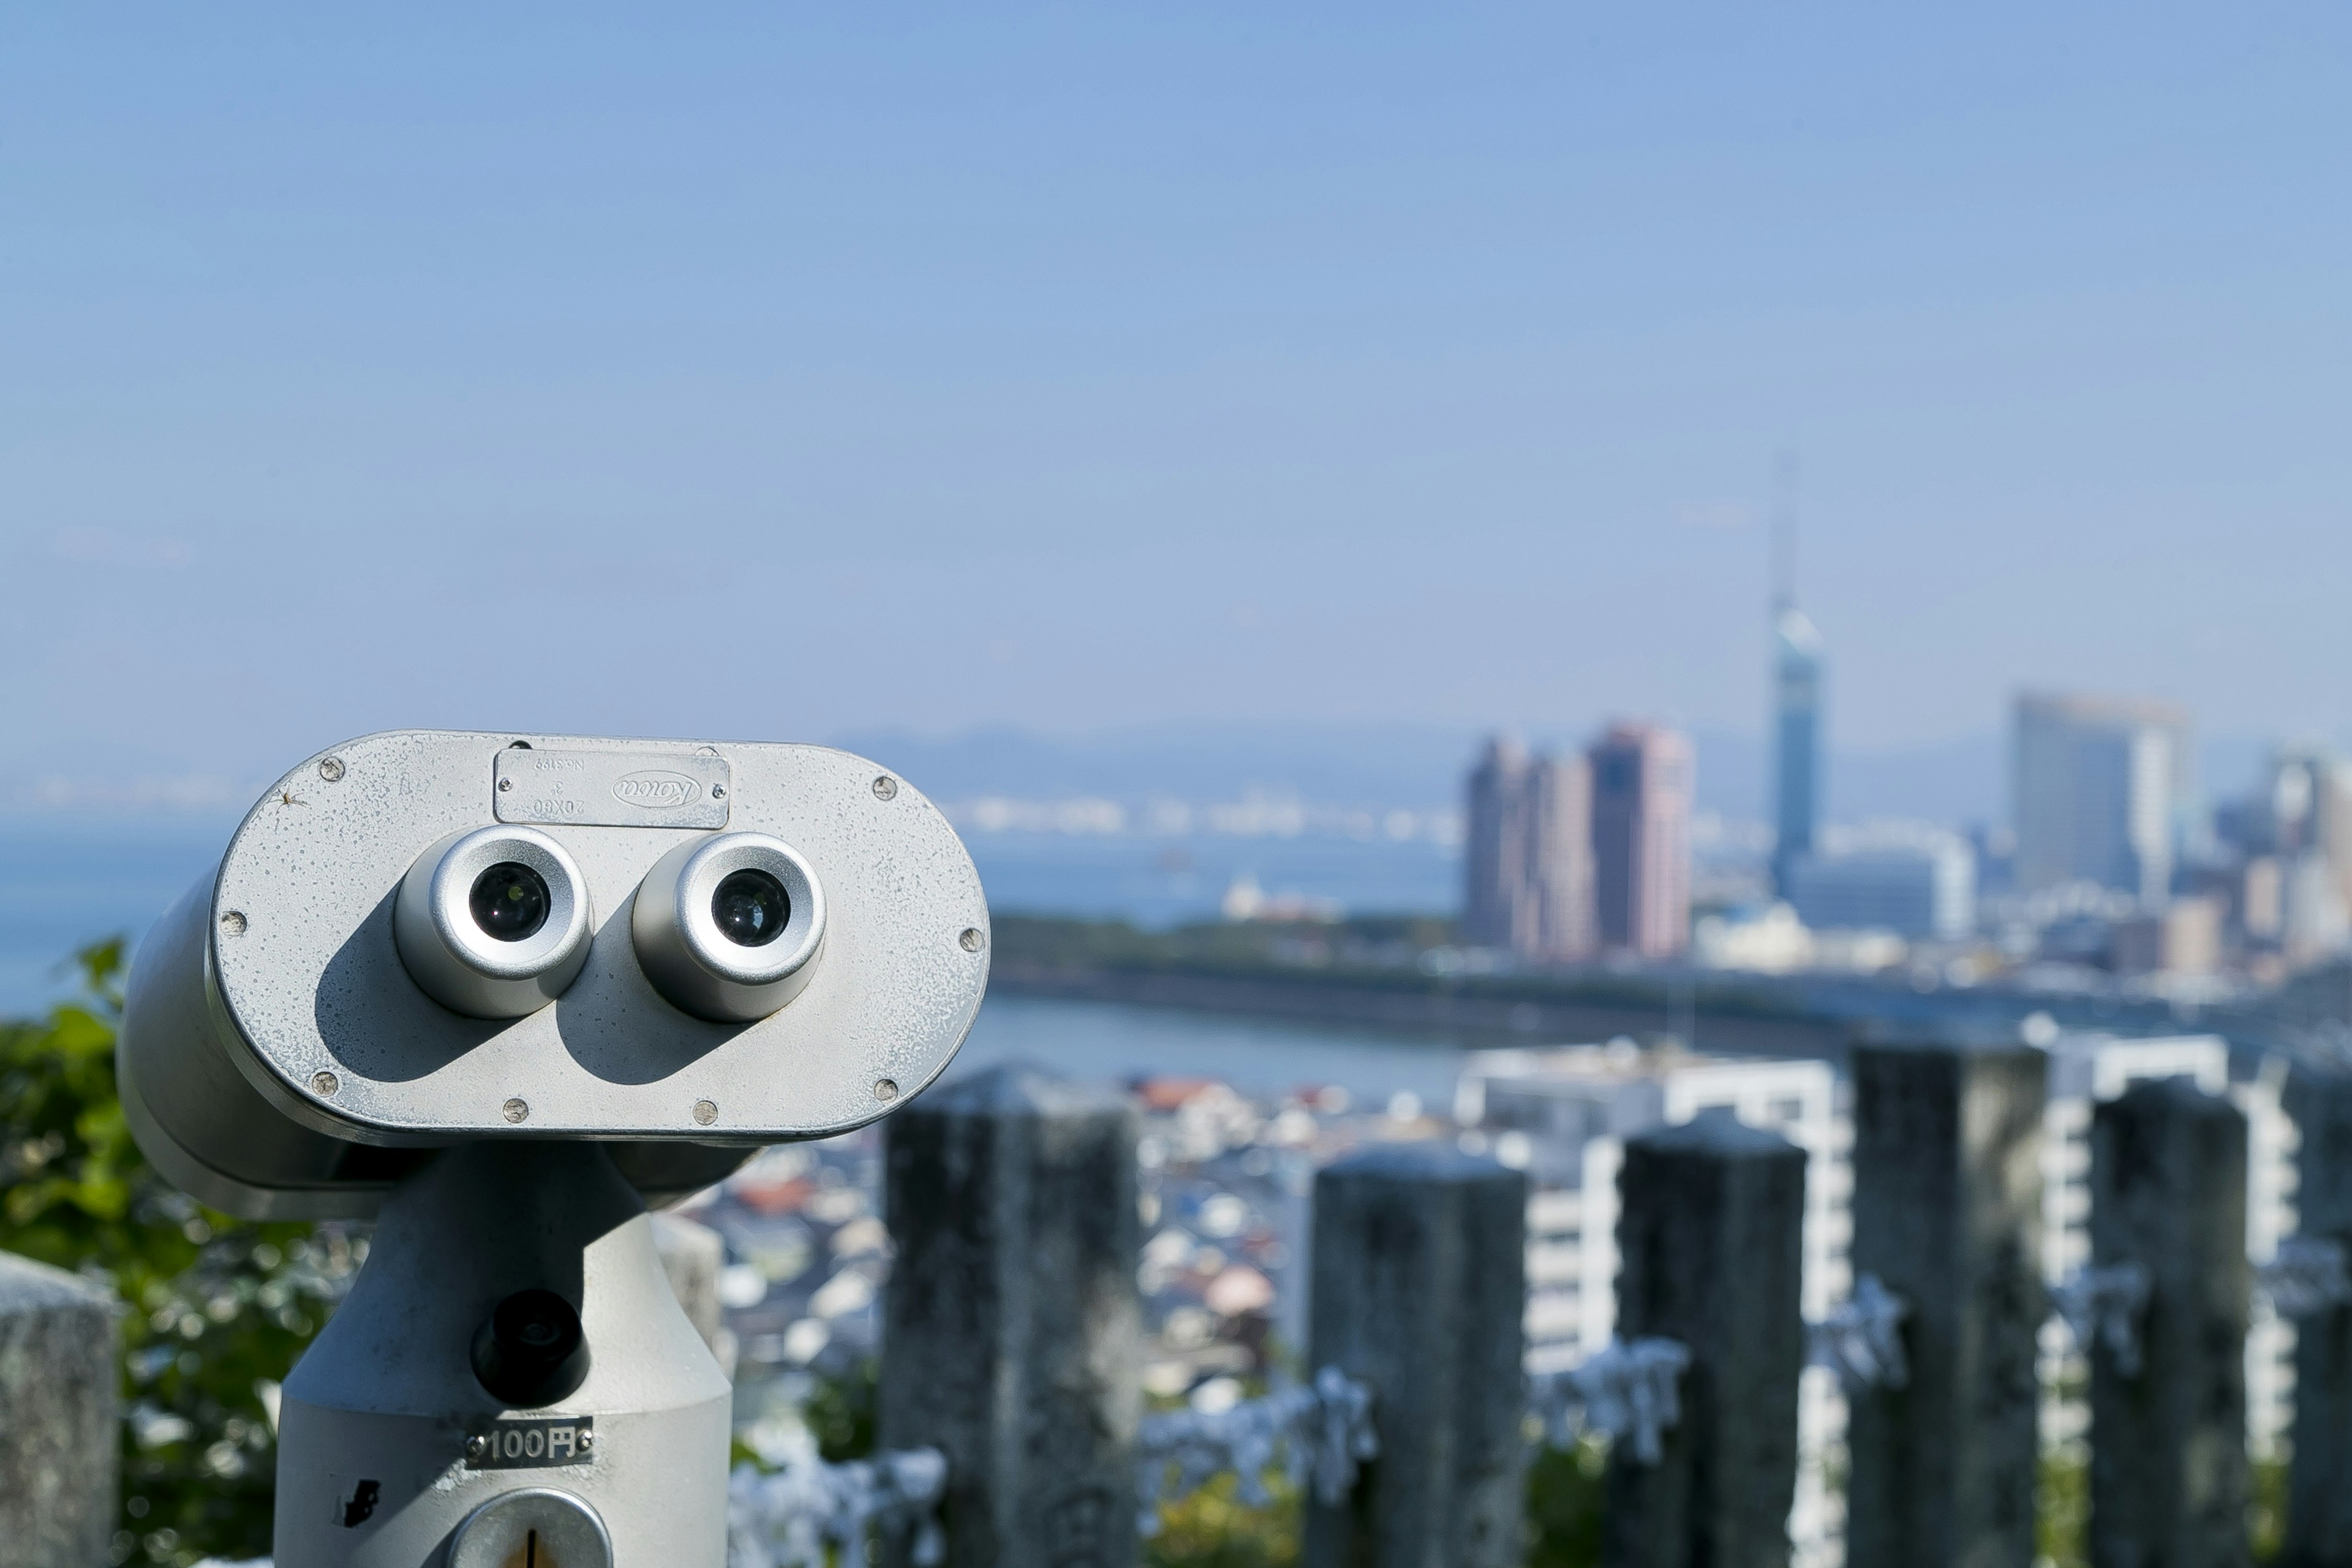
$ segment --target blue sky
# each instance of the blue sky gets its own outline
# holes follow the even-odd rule
[[[266,772],[346,733],[409,723],[779,737],[1010,724],[1074,731],[1178,721],[1575,726],[1623,711],[1754,732],[1764,696],[1763,532],[1778,454],[1799,455],[1804,593],[1832,649],[1832,733],[1845,748],[1913,748],[1994,730],[2020,683],[2146,692],[2189,703],[2209,732],[2347,731],[2351,583],[2352,10],[2279,6],[1493,6],[498,7],[12,8],[0,44],[0,771],[121,756],[127,766]]]

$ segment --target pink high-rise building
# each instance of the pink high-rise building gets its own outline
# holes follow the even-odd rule
[[[1674,730],[1619,722],[1591,747],[1592,848],[1600,944],[1649,958],[1675,957],[1685,949],[1689,934],[1689,822],[1694,780],[1694,754],[1687,738]]]
[[[1474,945],[1507,950],[1525,958],[1558,962],[1589,958],[1598,950],[1594,917],[1590,772],[1584,757],[1532,756],[1512,739],[1492,741],[1469,782],[1464,936]]]

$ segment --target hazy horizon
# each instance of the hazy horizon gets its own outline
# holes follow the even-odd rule
[[[2106,4],[1927,16],[1832,4],[1770,14],[1712,4],[1576,16],[1551,8],[1079,11],[1050,5],[878,17],[732,5],[641,18],[593,6],[362,13],[17,11],[1,22],[0,565],[14,591],[0,645],[0,767],[247,778],[340,737],[402,724],[751,735],[1341,721],[1570,731],[1616,711],[1752,733],[1766,699],[1766,515],[1785,502],[1801,520],[1800,595],[1827,638],[1832,752],[1872,755],[1996,734],[2020,686],[2166,697],[2231,737],[2345,731],[2352,450],[2336,430],[2352,386],[2352,210],[2343,163],[2352,14],[2315,5],[2228,14]]]

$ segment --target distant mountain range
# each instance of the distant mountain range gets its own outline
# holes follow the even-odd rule
[[[1157,797],[1199,803],[1237,800],[1255,793],[1336,806],[1427,808],[1458,803],[1463,778],[1489,731],[1469,725],[1351,723],[1156,723],[1076,734],[989,727],[941,735],[880,727],[831,736],[833,742],[882,761],[945,803],[993,795],[1034,801],[1097,796],[1129,803]],[[1905,816],[1956,825],[2000,820],[2005,812],[2006,738],[1990,731],[1928,745],[1877,751],[1832,751],[1826,811],[1832,821]],[[240,810],[263,785],[182,773],[163,758],[141,753],[98,757],[83,751],[44,766],[21,752],[0,770],[0,809],[79,806],[121,815]],[[1769,814],[1768,747],[1759,735],[1696,729],[1698,806],[1735,820],[1760,820]],[[2218,799],[2251,785],[2268,742],[2221,738],[2205,742],[2202,760],[2207,794]],[[1530,733],[1530,744],[1558,748],[1582,745],[1589,731]]]
[[[1253,791],[1335,805],[1423,808],[1458,801],[1462,779],[1488,731],[1469,726],[1345,724],[1265,725],[1165,724],[1070,736],[1016,729],[979,730],[943,737],[878,728],[837,736],[835,743],[891,763],[934,797],[951,802],[992,795],[1037,800],[1090,796],[1135,801],[1155,795],[1194,802],[1237,799]],[[1989,732],[1919,747],[1831,753],[1826,809],[1833,821],[1903,816],[1952,824],[1998,821],[2006,814],[2006,737]],[[1768,746],[1760,737],[1720,731],[1696,730],[1698,807],[1735,819],[1761,820],[1769,811]],[[2202,760],[2208,795],[2228,795],[2249,787],[2268,742],[2224,739],[2206,742]],[[1575,746],[1589,737],[1581,732],[1528,737],[1536,745]]]

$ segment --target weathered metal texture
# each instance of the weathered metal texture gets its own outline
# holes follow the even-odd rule
[[[2095,1268],[2135,1263],[2148,1272],[2149,1291],[2138,1328],[2138,1373],[2128,1376],[2107,1334],[2092,1347],[2091,1562],[2098,1568],[2226,1568],[2249,1562],[2244,1344],[2249,1317],[2250,1272],[2246,1256],[2247,1122],[2240,1110],[2181,1079],[2141,1083],[2094,1110],[2092,1135],[2092,1263]]]
[[[2337,1303],[2300,1321],[2298,1330],[2288,1531],[2279,1563],[2283,1568],[2352,1568],[2352,1305]],[[2286,1086],[2285,1106],[2300,1131],[2299,1179],[2296,1195],[2299,1235],[2352,1249],[2352,1074],[2296,1070]]]
[[[1382,1148],[1349,1157],[1320,1172],[1315,1188],[1309,1363],[1337,1369],[1370,1385],[1379,1453],[1365,1464],[1351,1495],[1339,1506],[1308,1503],[1302,1562],[1309,1568],[1496,1568],[1521,1562],[1526,1405],[1523,1352],[1526,1183],[1523,1174],[1438,1144]]]
[[[2039,1161],[2046,1093],[2047,1057],[2032,1048],[1886,1045],[1858,1047],[1853,1058],[1855,1121],[1853,1269],[1874,1278],[1903,1300],[1904,1385],[1850,1387],[1847,1560],[1852,1568],[2025,1568],[2033,1561],[2038,1449],[2037,1334],[2048,1312],[2040,1272],[2042,1182]]]
[[[277,1562],[303,1568],[412,1568],[442,1561],[453,1532],[478,1508],[516,1490],[552,1488],[594,1511],[619,1562],[724,1568],[730,1387],[671,1289],[656,1247],[650,1217],[604,1152],[593,1144],[472,1143],[438,1154],[387,1201],[354,1289],[285,1381],[280,1407],[274,1540]],[[475,1338],[501,1300],[525,1289],[553,1291],[576,1310],[590,1355],[584,1382],[547,1406],[510,1410],[475,1373]],[[493,1436],[508,1440],[500,1464],[486,1451]]]
[[[1621,1175],[1619,1335],[1673,1339],[1689,1347],[1692,1360],[1682,1384],[1682,1420],[1664,1434],[1659,1463],[1646,1466],[1621,1446],[1611,1456],[1602,1562],[1623,1568],[1786,1568],[1796,1474],[1798,1389],[1806,1344],[1800,1291],[1806,1166],[1805,1153],[1778,1135],[1711,1114],[1627,1142]]]
[[[703,1224],[675,1215],[656,1212],[651,1215],[651,1233],[659,1261],[682,1310],[725,1372],[731,1377],[735,1354],[733,1336],[726,1327],[719,1281],[724,1264],[725,1242],[719,1233]]]
[[[251,1215],[366,1214],[414,1160],[399,1151],[466,1139],[607,1138],[750,1144],[843,1132],[880,1118],[932,1080],[953,1056],[978,1009],[989,968],[988,914],[976,871],[950,824],[919,793],[863,758],[817,746],[401,731],[362,737],[296,767],[246,816],[219,864],[169,915],[133,966],[120,1054],[134,1133],[168,1175],[206,1201]],[[540,830],[567,853],[585,881],[593,932],[585,963],[558,999],[516,1019],[464,1017],[432,999],[408,974],[394,938],[396,889],[425,850],[453,833],[493,823],[499,759],[518,745],[562,758],[602,757],[614,784],[649,789],[641,826],[549,820]],[[824,890],[824,939],[797,996],[757,1022],[709,1023],[663,1001],[640,966],[630,928],[635,890],[664,853],[706,836],[673,822],[657,784],[689,780],[685,760],[706,750],[727,767],[730,827],[776,836],[803,858]],[[614,816],[639,811],[605,789]],[[394,1152],[350,1156],[353,1143]]]
[[[887,1219],[897,1253],[887,1289],[877,1427],[884,1448],[937,1447],[948,1459],[945,1520],[949,1568],[1130,1568],[1138,1552],[1136,1433],[1140,1415],[1142,1343],[1136,1148],[1139,1121],[1130,1101],[1108,1089],[1069,1083],[1033,1068],[1008,1065],[940,1088],[892,1120],[887,1130]],[[885,1562],[905,1564],[909,1546],[886,1542]]]
[[[10,1568],[86,1568],[106,1562],[117,1522],[119,1431],[117,1334],[112,1297],[69,1274],[10,1255],[0,1254],[0,1545]]]

